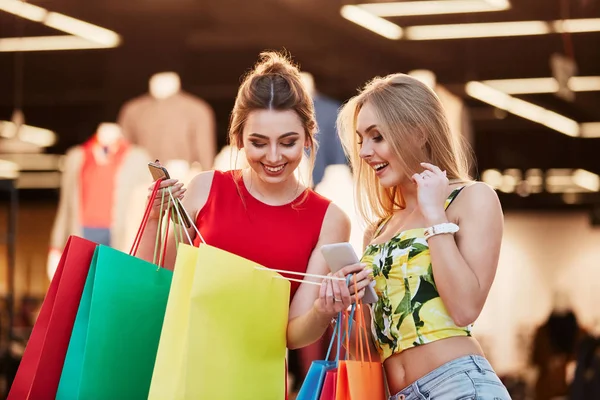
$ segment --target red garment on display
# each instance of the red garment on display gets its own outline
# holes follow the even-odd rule
[[[121,164],[129,146],[126,141],[120,141],[115,144],[114,148],[107,149],[106,158],[106,162],[99,163],[94,154],[94,149],[100,146],[95,136],[82,145],[83,151],[83,162],[80,174],[80,203],[81,207],[80,222],[82,226],[94,228],[108,228],[112,226],[112,210],[114,202],[115,181]]]
[[[282,206],[273,206],[265,204],[252,196],[245,186],[240,171],[215,171],[210,193],[206,204],[198,214],[196,223],[206,243],[248,259],[269,268],[305,273],[309,259],[319,239],[322,224],[330,201],[309,189],[293,202]],[[296,282],[291,282],[291,300],[300,284]],[[289,277],[303,279],[298,275]],[[195,245],[199,244],[199,238],[196,238]]]

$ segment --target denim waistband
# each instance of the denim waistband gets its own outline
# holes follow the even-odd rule
[[[483,373],[487,372],[496,373],[486,358],[478,355],[470,355],[468,356],[463,356],[446,363],[425,375],[410,385],[403,389],[396,395],[391,396],[390,400],[402,399],[405,397],[398,397],[398,395],[403,394],[409,397],[409,394],[415,393],[419,393],[429,387],[445,380],[457,374],[476,369]]]

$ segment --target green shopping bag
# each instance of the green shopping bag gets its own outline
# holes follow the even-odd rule
[[[172,277],[172,272],[130,255],[100,244],[96,249],[89,271],[74,325],[56,397],[59,400],[79,399],[84,400],[131,400],[147,398]],[[140,233],[148,220],[145,214]]]
[[[75,399],[125,399],[130,400],[147,398],[172,277],[170,271],[105,246],[99,245],[96,250],[87,279],[68,350],[56,398],[60,400]]]

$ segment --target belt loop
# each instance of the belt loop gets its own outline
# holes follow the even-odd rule
[[[477,357],[472,355],[471,358],[473,362],[477,367],[480,373],[485,374],[486,372],[485,370],[479,361]]]
[[[423,394],[421,392],[418,385],[418,381],[417,381],[412,384],[413,388],[413,389],[420,400],[428,400],[428,397],[427,397]]]

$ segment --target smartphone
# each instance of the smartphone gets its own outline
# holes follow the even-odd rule
[[[148,167],[154,181],[161,179],[170,179],[170,175],[165,167],[159,164],[158,159],[157,161],[148,163]],[[180,200],[176,197],[175,201],[179,210],[181,217],[186,228],[190,228],[192,226],[187,214],[184,210]],[[176,217],[173,214],[172,218]]]
[[[170,175],[165,167],[159,164],[158,159],[157,161],[148,163],[148,167],[154,181],[155,181],[159,179],[170,179]]]
[[[331,271],[334,273],[346,266],[359,263],[360,261],[353,248],[350,243],[345,242],[343,243],[339,243],[323,245],[320,249]],[[365,294],[363,298],[363,303],[368,304],[374,303],[379,299],[374,289],[375,282],[370,282],[372,283],[365,288]]]

